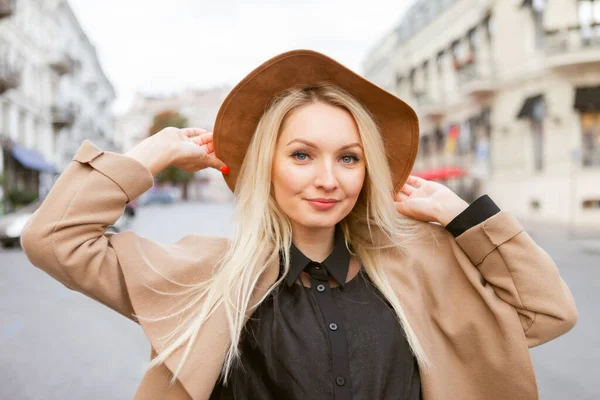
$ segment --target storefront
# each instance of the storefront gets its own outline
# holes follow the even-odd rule
[[[27,148],[8,140],[2,140],[3,176],[2,186],[3,198],[3,205],[2,210],[5,214],[15,209],[34,200],[40,196],[44,196],[51,186],[57,173],[55,169],[50,163],[45,160],[43,156],[34,150]]]

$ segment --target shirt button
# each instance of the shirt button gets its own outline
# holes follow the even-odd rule
[[[333,331],[336,331],[338,328],[337,324],[333,323],[330,323],[329,325],[329,329]]]
[[[325,286],[321,284],[320,283],[317,287],[317,291],[320,292],[326,291],[325,290]]]
[[[336,379],[336,384],[339,386],[343,386],[345,383],[345,379],[343,377],[339,376]]]
[[[317,270],[320,270],[322,268],[318,265],[317,264],[314,268]]]

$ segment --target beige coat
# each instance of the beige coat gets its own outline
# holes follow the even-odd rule
[[[383,263],[410,322],[431,360],[433,367],[429,372],[421,371],[423,400],[538,399],[536,383],[528,348],[544,343],[570,330],[578,318],[573,298],[553,261],[531,238],[512,214],[502,211],[456,238],[440,226],[431,224],[437,238],[415,245],[406,256],[394,251],[382,253]],[[228,239],[190,234],[174,244],[161,244],[141,237],[130,231],[110,236],[105,235],[105,228],[118,219],[127,201],[135,198],[152,186],[153,178],[149,170],[135,160],[119,154],[101,151],[89,142],[85,141],[40,208],[30,220],[22,237],[23,248],[30,261],[69,288],[79,291],[135,321],[134,315],[151,316],[167,312],[177,299],[160,293],[178,289],[160,274],[184,283],[197,282],[207,278],[216,260],[228,245]],[[225,316],[221,309],[209,321],[198,337],[175,386],[168,387],[167,383],[181,358],[181,352],[177,352],[163,365],[145,374],[137,392],[135,399],[208,399],[219,374],[228,340]],[[172,330],[175,322],[140,323],[154,350],[161,351],[159,338]],[[278,264],[274,261],[262,278],[255,292],[258,296],[277,278]]]

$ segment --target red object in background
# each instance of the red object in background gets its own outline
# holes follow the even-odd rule
[[[433,170],[428,170],[417,172],[413,172],[410,174],[419,177],[423,179],[436,181],[437,180],[446,180],[450,178],[454,178],[461,177],[468,175],[468,171],[462,168],[456,167],[443,167]]]
[[[459,125],[457,124],[452,124],[450,128],[447,136],[452,139],[457,140],[460,133]]]

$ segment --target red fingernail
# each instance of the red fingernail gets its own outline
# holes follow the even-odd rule
[[[220,171],[225,174],[228,174],[230,172],[228,167],[227,166],[223,166],[219,168],[219,172]]]

